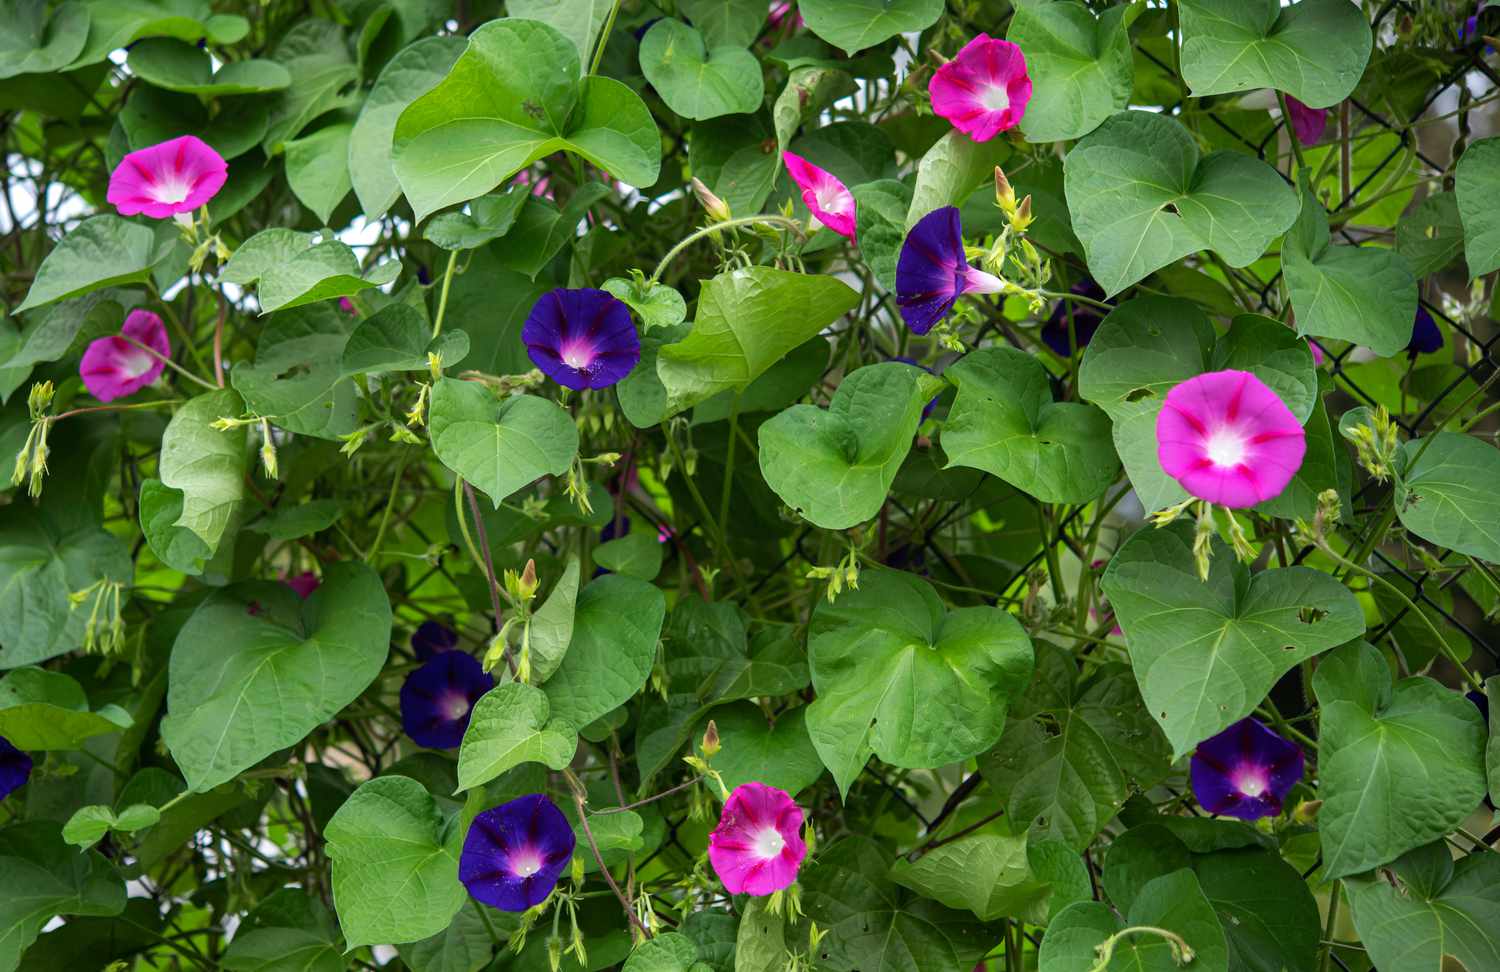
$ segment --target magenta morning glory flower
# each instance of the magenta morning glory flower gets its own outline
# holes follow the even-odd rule
[[[493,677],[484,671],[479,661],[462,651],[442,651],[434,655],[408,675],[400,691],[400,706],[404,728],[408,736],[421,745],[436,749],[458,748],[463,739],[474,703],[494,686]]]
[[[1023,53],[1016,44],[981,33],[960,50],[955,58],[937,69],[929,84],[929,91],[934,111],[977,142],[987,141],[1018,124],[1023,116],[1032,93],[1032,87]]]
[[[227,177],[227,163],[215,150],[195,136],[186,135],[127,154],[111,175],[106,199],[125,216],[140,214],[159,219],[190,212],[208,202],[223,186]]]
[[[522,339],[534,364],[558,384],[576,390],[610,387],[628,375],[640,358],[640,341],[626,305],[606,291],[588,288],[571,289],[557,288],[543,295],[533,307],[523,327]]]
[[[320,585],[320,579],[316,574],[310,571],[305,571],[296,575],[283,578],[283,583],[294,591],[301,599],[306,600]]]
[[[1328,109],[1318,109],[1310,108],[1288,94],[1286,100],[1290,116],[1289,121],[1293,134],[1302,145],[1307,146],[1315,145],[1324,135],[1330,113]]]
[[[453,650],[457,647],[459,640],[457,632],[442,623],[430,620],[422,623],[413,633],[410,640],[411,647],[419,660],[426,660],[439,653]]]
[[[1414,358],[1421,353],[1431,353],[1439,350],[1444,346],[1445,340],[1435,320],[1427,310],[1419,305],[1415,315],[1412,336],[1405,350]]]
[[[531,794],[479,813],[471,823],[460,855],[459,878],[476,900],[501,910],[522,912],[547,899],[573,854],[576,841],[571,825],[554,803],[544,794]]]
[[[959,210],[951,205],[931,211],[914,225],[904,241],[896,269],[897,303],[904,320],[914,334],[925,335],[951,310],[958,297],[966,293],[997,293],[1005,286],[999,278],[968,264],[965,254]]]
[[[5,737],[0,737],[0,801],[4,799],[27,782],[33,767],[33,761],[26,753],[16,748]]]
[[[789,174],[799,188],[802,199],[817,220],[835,232],[852,240],[855,236],[856,218],[856,203],[848,188],[832,174],[789,151],[782,153]]]
[[[757,782],[748,782],[736,788],[725,803],[719,823],[710,835],[709,858],[716,873],[729,893],[764,896],[792,885],[806,853],[806,847],[801,835],[803,812],[785,791]]]
[[[1313,358],[1315,368],[1320,367],[1324,364],[1326,357],[1320,346],[1310,338],[1306,339],[1307,346]]]
[[[153,312],[137,309],[127,316],[118,335],[96,339],[87,346],[80,365],[80,375],[86,388],[98,401],[107,402],[130,395],[155,381],[164,369],[163,359],[171,354],[171,348],[162,319]],[[162,357],[155,356],[137,344],[153,349]]]
[[[1077,348],[1086,347],[1103,320],[1103,311],[1090,305],[1060,299],[1039,333],[1045,344],[1061,357],[1070,357],[1075,348],[1070,340],[1069,329],[1069,311],[1071,307],[1073,335]],[[1070,287],[1070,293],[1100,301],[1105,300],[1106,295],[1101,287],[1091,278],[1086,278]]]
[[[1305,433],[1300,423],[1276,393],[1248,371],[1228,370],[1200,374],[1170,389],[1156,423],[1158,458],[1163,469],[1194,497],[1231,508],[1249,507],[1281,494],[1300,467],[1306,450]]]
[[[1253,718],[1245,718],[1197,746],[1191,760],[1191,786],[1199,804],[1211,813],[1251,820],[1279,814],[1288,793],[1304,774],[1304,754],[1298,745],[1283,738]]]

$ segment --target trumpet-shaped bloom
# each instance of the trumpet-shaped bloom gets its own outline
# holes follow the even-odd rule
[[[494,686],[493,677],[484,671],[479,661],[466,653],[458,651],[444,651],[436,654],[408,675],[400,691],[400,706],[404,728],[408,736],[421,745],[436,749],[453,749],[462,743],[474,703]]]
[[[1442,333],[1434,319],[1427,310],[1419,305],[1414,320],[1412,336],[1406,348],[1409,355],[1413,357],[1421,353],[1430,353],[1440,350],[1444,345],[1445,341]]]
[[[522,339],[534,364],[558,384],[577,390],[608,387],[625,378],[639,361],[641,350],[639,338],[626,305],[605,291],[588,288],[573,289],[557,288],[543,295],[533,307],[523,327]]]
[[[748,782],[736,788],[725,803],[719,823],[710,835],[709,858],[716,873],[729,893],[764,896],[792,885],[806,853],[806,847],[801,835],[803,812],[785,791],[757,782]]]
[[[953,60],[938,68],[928,86],[934,111],[977,142],[984,142],[1017,125],[1023,117],[1032,93],[1032,87],[1023,53],[1016,44],[981,33],[961,49]]]
[[[965,254],[960,214],[956,207],[948,206],[931,211],[914,225],[904,241],[896,269],[897,303],[904,321],[916,335],[926,334],[950,312],[958,297],[966,293],[996,293],[1003,289],[1003,282],[993,275],[969,265]]]
[[[95,339],[86,349],[80,365],[80,376],[89,392],[101,402],[107,402],[130,395],[152,383],[160,376],[164,368],[163,359],[171,354],[171,347],[162,319],[152,312],[137,309],[127,316],[118,335]],[[157,352],[158,357],[137,345],[142,345]]]
[[[429,620],[422,623],[411,636],[410,644],[418,659],[425,661],[440,653],[450,651],[457,647],[459,639],[456,631],[439,622]]]
[[[833,231],[850,239],[855,239],[856,217],[856,203],[849,189],[832,174],[789,151],[782,153],[789,174],[800,190],[801,198],[818,221]]]
[[[1289,113],[1289,121],[1293,134],[1302,145],[1309,146],[1314,145],[1321,140],[1325,132],[1330,112],[1326,109],[1318,109],[1310,108],[1288,94],[1286,100]]]
[[[557,806],[544,794],[531,794],[479,813],[471,823],[460,855],[459,878],[474,899],[501,910],[522,912],[544,901],[551,893],[577,845],[572,827]]]
[[[1156,423],[1158,458],[1163,469],[1196,498],[1233,508],[1249,507],[1281,494],[1300,467],[1306,450],[1305,433],[1300,423],[1278,395],[1248,371],[1228,370],[1200,374],[1170,389]]]
[[[129,153],[112,172],[106,198],[125,216],[140,214],[159,219],[190,212],[207,203],[223,186],[227,177],[227,163],[215,150],[195,136],[186,135]]]
[[[1103,312],[1093,306],[1077,302],[1063,300],[1058,303],[1041,329],[1040,335],[1043,341],[1061,357],[1070,357],[1075,349],[1087,346],[1103,320]],[[1070,293],[1100,301],[1105,300],[1106,295],[1100,286],[1091,279],[1086,278],[1070,287]],[[1070,310],[1072,319],[1072,341],[1069,332],[1069,316]]]
[[[27,782],[33,767],[33,761],[26,753],[18,749],[3,737],[0,737],[0,801],[4,799]]]
[[[1280,814],[1286,796],[1304,773],[1304,754],[1298,745],[1283,738],[1253,718],[1244,718],[1210,739],[1199,744],[1191,760],[1191,785],[1199,804],[1211,813],[1250,820]]]

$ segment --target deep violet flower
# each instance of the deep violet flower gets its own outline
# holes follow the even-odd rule
[[[89,344],[81,360],[80,375],[86,388],[98,401],[107,402],[130,395],[152,383],[160,376],[164,368],[163,358],[170,356],[171,347],[162,319],[153,312],[138,309],[130,312],[122,325],[120,334],[96,339]],[[161,357],[154,356],[138,344],[156,351]]]
[[[494,680],[475,658],[462,651],[443,651],[434,655],[408,675],[400,691],[400,706],[404,728],[408,736],[421,745],[435,749],[450,749],[458,747],[463,739],[474,703],[494,686]]]
[[[522,338],[531,359],[546,375],[559,384],[575,390],[610,387],[627,376],[640,359],[641,348],[638,335],[625,304],[605,291],[588,288],[573,289],[557,288],[543,295],[533,307],[523,327]]]
[[[1248,371],[1228,370],[1201,374],[1179,384],[1169,391],[1156,423],[1158,458],[1163,469],[1196,498],[1234,508],[1248,507],[1281,494],[1300,467],[1306,450],[1305,433],[1300,423],[1276,393]]]
[[[1016,44],[981,33],[958,52],[955,58],[937,69],[928,86],[934,111],[977,142],[987,141],[1018,124],[1023,116],[1032,93],[1032,87],[1023,53]]]
[[[429,620],[422,623],[413,633],[410,640],[411,646],[418,659],[424,661],[440,653],[450,651],[456,648],[459,642],[458,633],[451,628],[439,622]]]
[[[227,177],[227,163],[215,150],[195,136],[187,135],[129,153],[112,172],[106,198],[125,216],[144,213],[148,217],[162,219],[181,213],[189,213],[208,202],[223,186]]]
[[[1324,135],[1330,113],[1328,109],[1318,109],[1310,108],[1288,94],[1286,100],[1290,116],[1289,120],[1292,133],[1303,146],[1312,146],[1319,142]]]
[[[33,762],[29,755],[13,746],[6,738],[0,736],[0,801],[4,799],[27,782],[33,767]]]
[[[855,236],[856,220],[856,203],[848,188],[832,174],[787,150],[782,156],[789,174],[800,190],[801,198],[818,221],[835,232],[852,240]]]
[[[1419,305],[1415,316],[1412,335],[1406,349],[1409,355],[1414,358],[1419,354],[1436,352],[1444,346],[1445,341],[1442,333],[1434,319],[1426,309]]]
[[[306,600],[320,585],[320,580],[316,574],[310,571],[306,571],[299,574],[284,578],[283,583],[294,591],[301,599]]]
[[[785,791],[757,782],[748,782],[736,788],[725,803],[719,823],[710,835],[709,856],[713,868],[729,893],[764,896],[792,885],[806,853],[806,847],[801,835],[803,812]]]
[[[1250,820],[1280,814],[1285,797],[1304,772],[1304,754],[1299,746],[1283,738],[1253,718],[1245,718],[1213,737],[1199,744],[1191,758],[1191,785],[1199,804],[1211,813]]]
[[[478,814],[470,825],[460,856],[459,878],[474,899],[501,910],[522,912],[547,899],[577,845],[572,827],[557,806],[544,794],[529,794]]]
[[[916,335],[926,334],[949,313],[958,297],[966,293],[996,293],[1003,289],[1004,283],[995,276],[968,264],[965,254],[960,214],[956,207],[948,206],[931,211],[914,225],[904,241],[896,269],[897,303],[904,321]]]
[[[1061,357],[1070,357],[1074,350],[1069,338],[1069,311],[1071,308],[1073,331],[1077,349],[1087,346],[1103,320],[1103,311],[1090,305],[1072,301],[1060,300],[1041,329],[1040,335],[1045,344]],[[1104,302],[1106,295],[1102,288],[1092,279],[1086,278],[1070,287],[1070,293]]]

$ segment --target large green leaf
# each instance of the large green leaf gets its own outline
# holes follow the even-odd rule
[[[611,9],[612,0],[507,0],[506,11],[509,16],[543,22],[554,28],[572,41],[579,54],[580,65],[589,65],[594,49],[594,43]],[[692,20],[699,22],[696,14],[692,14]]]
[[[324,114],[351,105],[357,96],[355,90],[360,71],[351,58],[343,27],[326,20],[310,18],[298,22],[283,34],[274,51],[273,60],[282,65],[291,76],[292,84],[275,98],[266,132],[262,139],[262,148],[269,155],[280,150],[284,142],[299,135],[311,122]]]
[[[998,793],[1012,822],[1027,821],[1034,837],[1060,839],[1078,851],[1085,849],[1118,812],[1132,791],[1144,791],[1165,777],[1170,767],[1170,747],[1147,712],[1128,666],[1111,665],[1084,677],[1070,653],[1055,645],[1039,641],[1036,652],[1036,674],[1023,696],[1011,705],[1011,713],[999,742],[979,759],[985,781]]]
[[[938,208],[962,205],[979,186],[993,180],[993,170],[1009,158],[1010,150],[1004,139],[994,139],[984,143],[976,142],[966,134],[954,129],[936,141],[920,159],[905,222],[908,230],[925,215]]]
[[[713,759],[714,768],[721,774],[725,785],[731,792],[744,783],[757,781],[795,795],[814,783],[822,774],[824,767],[806,729],[806,707],[798,707],[780,715],[773,724],[759,707],[749,702],[740,702],[714,709],[712,716],[720,735],[722,750]]]
[[[460,789],[468,789],[485,783],[515,766],[530,762],[541,762],[554,770],[561,770],[570,763],[577,748],[576,727],[550,719],[550,702],[542,690],[518,681],[495,686],[475,703],[459,752],[458,779]]]
[[[1195,972],[1229,972],[1229,951],[1220,921],[1192,871],[1184,868],[1148,882],[1133,901],[1123,922],[1104,903],[1091,901],[1070,905],[1048,926],[1039,957],[1039,972],[1084,972],[1096,968],[1095,947],[1126,927],[1153,929],[1116,940],[1107,972],[1175,972],[1183,966],[1174,959],[1173,947],[1157,930],[1163,929],[1180,937],[1195,954],[1190,966]]]
[[[81,853],[63,842],[57,822],[33,821],[11,826],[0,832],[0,882],[6,890],[0,897],[0,970],[10,972],[18,967],[23,953],[50,921],[58,915],[110,916],[119,914],[126,907],[125,887],[107,860],[95,852]]]
[[[472,899],[467,901],[445,929],[428,938],[398,948],[402,958],[413,972],[478,972],[490,963],[496,945],[486,924],[497,925],[499,916],[481,914],[479,908],[487,907]]]
[[[579,54],[572,40],[541,22],[503,19],[486,23],[469,35],[468,46],[442,82],[407,106],[397,122],[392,150],[396,173],[419,221],[436,210],[483,194],[536,159],[561,150],[572,151],[631,185],[648,186],[658,179],[661,139],[647,108],[628,87],[612,79],[592,75],[579,82]]]
[[[1028,845],[1027,838],[987,830],[929,850],[914,863],[906,858],[898,859],[891,871],[891,879],[953,909],[967,909],[986,922],[1007,916],[1040,925],[1070,904],[1091,899],[1092,893],[1088,872],[1080,855],[1052,841]]]
[[[231,371],[231,382],[249,410],[288,431],[333,440],[354,431],[358,424],[358,407],[354,385],[344,374],[340,361],[352,321],[332,304],[320,304],[278,313],[270,318],[261,334],[254,361],[243,363]]]
[[[876,516],[909,449],[924,408],[944,383],[919,368],[898,362],[886,362],[861,368],[847,375],[836,389],[827,410],[806,404],[795,405],[763,424],[759,430],[759,466],[768,486],[787,504],[807,520],[826,529],[845,529]]]
[[[331,220],[334,211],[347,195],[352,187],[348,162],[352,123],[326,125],[310,134],[287,141],[284,146],[286,175],[288,183],[297,199],[325,225]],[[352,264],[353,276],[360,276],[357,259]],[[268,286],[263,283],[261,290],[263,297]],[[348,268],[349,261],[340,261]]]
[[[1324,803],[1318,821],[1325,875],[1329,878],[1361,873],[1448,834],[1478,807],[1486,792],[1485,761],[1486,730],[1479,710],[1461,695],[1423,676],[1392,683],[1390,669],[1379,651],[1361,641],[1344,647],[1320,663],[1312,683],[1322,714],[1319,747],[1319,795]]]
[[[220,967],[228,972],[292,972],[338,972],[346,968],[338,942],[312,931],[300,928],[268,927],[238,933],[220,960]]]
[[[585,727],[631,698],[644,686],[656,657],[657,643],[665,617],[665,600],[660,588],[623,575],[607,575],[591,582],[578,596],[572,639],[562,663],[543,688],[549,700],[551,723]]]
[[[958,387],[958,393],[943,427],[942,445],[950,464],[987,471],[1045,503],[1084,503],[1096,498],[1117,478],[1120,467],[1111,444],[1111,424],[1107,415],[1094,405],[1053,401],[1050,375],[1036,357],[1011,347],[976,350],[946,369],[944,377]]]
[[[433,386],[428,424],[434,451],[443,463],[489,496],[497,509],[507,497],[544,475],[561,475],[567,471],[578,450],[578,430],[569,414],[552,402],[532,396],[519,395],[500,401],[482,384],[444,378]]]
[[[237,525],[244,496],[247,461],[246,433],[243,429],[219,431],[211,427],[220,418],[238,416],[242,409],[241,397],[233,390],[223,389],[195,397],[176,411],[163,434],[157,479],[144,480],[141,489],[140,516],[142,529],[154,553],[168,566],[187,574],[200,574],[217,553],[226,535]]]
[[[161,723],[162,736],[192,790],[202,792],[230,779],[272,753],[295,744],[357,697],[381,671],[388,650],[392,620],[389,602],[378,576],[366,566],[346,562],[328,566],[319,587],[305,603],[283,584],[246,582],[213,594],[200,605],[178,635],[171,656],[166,714]]]
[[[1500,968],[1500,853],[1478,849],[1455,862],[1445,842],[1438,841],[1408,853],[1390,867],[1395,880],[1387,880],[1381,873],[1345,878],[1356,930],[1374,968],[1419,972],[1440,972],[1445,969],[1471,970]]]
[[[1271,167],[1247,155],[1222,150],[1201,158],[1195,139],[1177,119],[1151,112],[1129,111],[1115,114],[1073,148],[1064,162],[1065,189],[1074,232],[1083,244],[1092,276],[1110,296],[1161,268],[1199,250],[1213,250],[1232,266],[1245,266],[1261,256],[1272,241],[1293,225],[1299,210],[1296,194]]]
[[[1440,431],[1429,437],[1408,442],[1400,449],[1397,472],[1395,506],[1402,525],[1419,537],[1452,550],[1500,563],[1500,494],[1494,487],[1500,480],[1500,450],[1472,436],[1456,432]]]
[[[42,261],[24,301],[13,309],[15,313],[108,287],[147,281],[154,267],[170,255],[177,236],[170,229],[158,230],[112,215],[91,216],[66,235]]]
[[[0,679],[0,735],[20,750],[44,751],[77,749],[88,738],[130,728],[133,722],[129,714],[112,703],[94,711],[78,682],[66,674],[35,668],[18,668]]]
[[[429,354],[439,354],[444,367],[456,365],[467,355],[469,345],[466,332],[450,329],[435,339],[430,337],[431,325],[423,312],[408,303],[398,301],[388,304],[360,322],[350,335],[342,350],[341,369],[347,374],[401,371],[426,371],[429,367]]]
[[[1282,252],[1283,270],[1300,334],[1331,338],[1367,345],[1377,353],[1388,357],[1402,350],[1409,343],[1418,300],[1416,280],[1405,258],[1393,250],[1378,247],[1331,246],[1327,216],[1321,204],[1310,191],[1303,190],[1301,215],[1286,236]]]
[[[728,45],[747,47],[753,43],[767,18],[767,9],[757,0],[684,0],[679,6],[688,21],[695,25],[711,46]]]
[[[1500,267],[1500,214],[1496,213],[1494,201],[1500,190],[1500,138],[1487,138],[1475,142],[1466,149],[1458,161],[1455,186],[1459,213],[1462,222],[1465,254],[1471,278],[1482,276]]]
[[[457,819],[445,820],[432,795],[417,781],[403,776],[385,776],[363,783],[329,820],[324,834],[333,868],[333,890],[335,906],[349,949],[366,944],[393,944],[419,941],[443,931],[465,902],[468,893],[458,879],[458,860],[463,834]]]
[[[687,118],[704,120],[725,115],[754,112],[761,107],[764,96],[764,85],[761,66],[752,53],[743,46],[709,46],[697,29],[675,19],[665,18],[656,22],[647,32],[640,44],[640,63],[645,76],[671,110]]]
[[[873,753],[892,765],[911,768],[935,767],[967,759],[989,748],[1002,735],[1008,703],[1023,691],[1033,670],[1032,644],[1017,621],[1003,610],[986,606],[948,610],[930,585],[911,574],[886,571],[863,572],[858,589],[844,592],[833,604],[820,603],[814,612],[809,631],[808,652],[816,699],[808,709],[807,726],[816,748],[845,795]]]
[[[1373,41],[1370,27],[1361,9],[1342,0],[1302,0],[1287,6],[1275,0],[1183,0],[1180,10],[1182,39],[1181,72],[1196,97],[1270,87],[1286,92],[1310,107],[1327,108],[1348,97],[1360,80],[1370,56]]]
[[[533,198],[527,185],[513,183],[505,192],[477,197],[468,204],[468,212],[446,212],[433,217],[424,229],[424,237],[446,250],[461,250],[478,248],[508,233],[514,225],[523,205]],[[576,222],[564,232],[570,236],[576,229]]]
[[[149,38],[132,45],[128,61],[131,72],[159,88],[185,93],[211,97],[265,93],[287,89],[293,80],[286,68],[273,61],[250,59],[224,63],[216,72],[209,52],[192,44],[172,38]]]
[[[1466,240],[1455,192],[1441,192],[1424,198],[1399,219],[1396,228],[1396,249],[1408,262],[1415,276],[1420,279],[1446,268],[1463,252]]]
[[[702,284],[694,327],[684,340],[661,347],[655,370],[667,394],[667,417],[727,390],[741,390],[799,346],[807,342],[858,304],[859,294],[835,277],[803,274],[766,267],[750,267],[722,274]]]
[[[1167,528],[1145,528],[1132,535],[1111,560],[1101,583],[1129,643],[1132,665],[1149,712],[1165,732],[1177,757],[1189,752],[1199,743],[1251,713],[1283,674],[1305,660],[1364,633],[1364,617],[1355,596],[1332,576],[1303,566],[1251,572],[1215,537],[1209,579],[1200,583],[1193,551],[1193,528],[1182,521]]]
[[[850,55],[900,34],[923,31],[937,20],[944,10],[942,0],[805,0],[798,5],[798,11],[814,34]]]
[[[1489,736],[1486,747],[1486,772],[1491,802],[1500,796],[1500,719],[1489,720]],[[1492,676],[1486,681],[1485,694],[1489,712],[1500,711],[1500,676]]]
[[[1110,115],[1128,106],[1133,84],[1132,52],[1126,22],[1127,6],[1108,7],[1097,19],[1085,6],[1072,0],[1052,1],[1017,6],[1006,37],[1022,48],[1033,87],[1020,127],[1029,142],[1045,142],[1077,138],[1093,130]]]
[[[46,0],[5,0],[0,5],[0,14],[4,19],[6,30],[0,33],[0,79],[27,74],[42,74],[57,71],[74,60],[82,50],[88,33],[89,11],[82,3],[64,2],[49,13]]]

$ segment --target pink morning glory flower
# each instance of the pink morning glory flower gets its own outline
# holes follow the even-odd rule
[[[710,836],[709,859],[728,893],[764,896],[792,885],[806,853],[806,847],[801,835],[803,812],[785,791],[757,782],[748,782],[736,788],[725,803],[719,823]]]
[[[800,189],[801,198],[820,223],[837,233],[850,239],[855,239],[856,203],[848,188],[832,174],[788,150],[783,155],[787,170]]]
[[[896,269],[897,303],[904,321],[916,335],[926,334],[950,312],[958,297],[966,293],[996,293],[1003,289],[1004,283],[993,275],[969,265],[966,258],[959,209],[949,206],[933,210],[915,224],[904,241]]]
[[[484,904],[506,911],[522,912],[546,900],[572,856],[577,841],[571,825],[558,807],[544,794],[529,794],[477,814],[471,823],[460,854],[458,877],[472,897]]]
[[[1289,790],[1303,777],[1304,755],[1300,747],[1274,732],[1253,718],[1245,718],[1198,745],[1191,759],[1191,785],[1198,803],[1211,813],[1251,820],[1279,814]]]
[[[474,704],[495,685],[493,677],[485,672],[477,659],[462,651],[444,650],[435,654],[408,675],[399,693],[403,726],[408,736],[421,745],[435,749],[454,749],[462,742]]]
[[[962,48],[954,59],[938,68],[928,86],[934,111],[977,142],[988,141],[1001,132],[1015,127],[1023,117],[1032,93],[1032,87],[1023,53],[1017,44],[981,34]]]
[[[626,305],[606,291],[588,288],[557,288],[543,295],[533,307],[523,327],[522,340],[533,363],[552,380],[574,390],[605,388],[615,384],[628,375],[640,359],[640,341]]]
[[[223,186],[227,177],[227,166],[224,159],[212,148],[195,136],[187,135],[132,152],[126,155],[111,175],[106,199],[126,216],[144,213],[148,217],[162,219],[181,213],[189,213],[208,202]]]
[[[153,312],[137,309],[128,314],[121,328],[121,334],[97,339],[91,342],[85,351],[80,366],[80,375],[86,388],[98,401],[107,402],[130,395],[152,383],[160,376],[164,368],[163,358],[170,356],[171,348],[162,319]],[[150,353],[145,348],[153,349],[160,357]]]
[[[1228,370],[1200,374],[1170,389],[1157,420],[1158,459],[1164,471],[1195,497],[1231,508],[1249,507],[1281,494],[1301,466],[1306,448],[1305,433],[1300,423],[1276,393],[1248,371]]]
[[[1326,357],[1320,346],[1309,337],[1306,341],[1308,347],[1312,355],[1315,367],[1320,367],[1324,364]]]
[[[1305,146],[1315,145],[1324,135],[1330,113],[1328,109],[1318,109],[1310,108],[1288,94],[1286,98],[1290,116],[1290,122],[1293,133],[1300,143]]]

